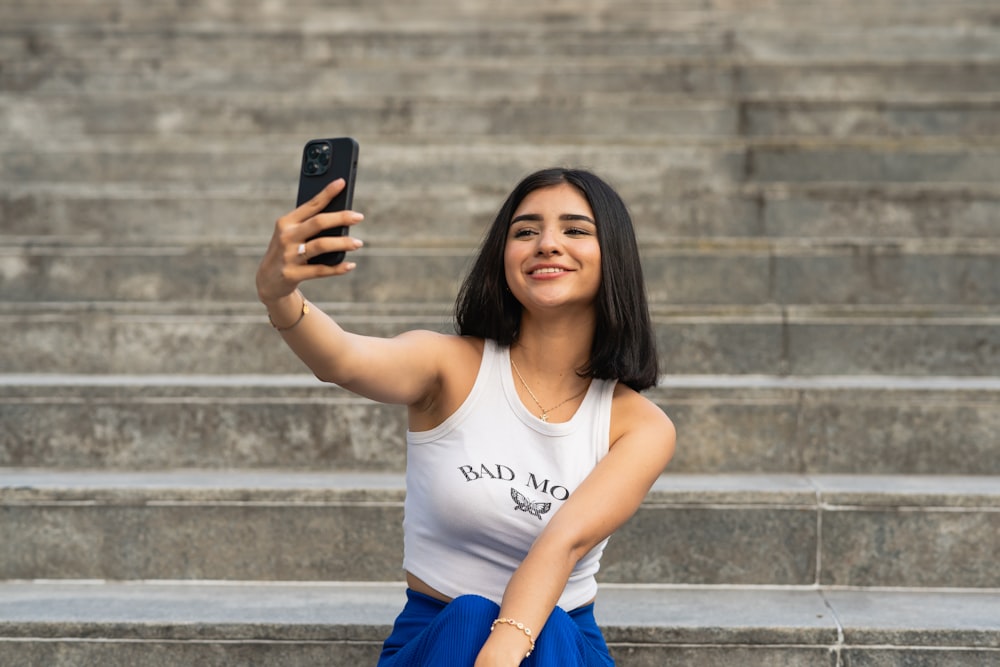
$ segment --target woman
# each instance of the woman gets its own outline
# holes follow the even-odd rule
[[[667,415],[638,392],[656,384],[657,360],[631,218],[619,196],[601,178],[582,170],[547,169],[528,176],[508,195],[457,298],[458,336],[413,330],[388,340],[350,334],[305,301],[297,286],[304,280],[343,274],[356,268],[352,261],[332,267],[307,264],[308,258],[325,252],[360,249],[363,242],[350,236],[312,238],[322,228],[359,223],[364,217],[357,212],[318,213],[344,185],[335,181],[316,198],[279,219],[257,276],[257,289],[272,324],[317,377],[377,401],[408,405],[407,471],[404,537],[407,602],[383,648],[379,666],[452,665],[483,667],[526,665],[614,665],[592,613],[597,587],[594,577],[606,541],[635,511],[674,453],[675,431]]]

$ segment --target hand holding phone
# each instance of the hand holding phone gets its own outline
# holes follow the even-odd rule
[[[330,201],[323,212],[334,212],[346,210],[352,207],[358,160],[359,146],[353,138],[343,137],[327,139],[316,139],[308,141],[303,150],[296,207],[300,206],[314,197],[330,183],[342,177],[345,181],[345,185],[342,191]],[[346,253],[341,251],[321,254],[308,259],[309,264],[337,265],[344,261]],[[324,230],[310,239],[326,236],[344,236],[348,227],[340,226]]]

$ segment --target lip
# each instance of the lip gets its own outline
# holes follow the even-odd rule
[[[566,267],[555,264],[540,264],[532,267],[526,272],[530,277],[538,279],[557,278],[573,271]]]

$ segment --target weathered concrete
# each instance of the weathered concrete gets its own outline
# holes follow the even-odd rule
[[[0,643],[7,657],[20,661],[60,666],[85,664],[126,665],[141,655],[143,664],[159,665],[188,660],[215,666],[246,664],[305,666],[371,664],[404,599],[401,586],[308,582],[302,585],[206,584],[163,583],[153,584],[50,583],[0,583]],[[887,591],[872,595],[863,591],[603,587],[595,610],[617,663],[626,667],[651,667],[663,659],[677,659],[698,667],[716,664],[823,666],[836,667],[838,654],[850,655],[851,664],[886,665],[885,656],[932,655],[950,665],[985,665],[1000,649],[1000,599],[994,594]],[[956,640],[966,645],[962,650],[953,646]]]
[[[836,239],[980,238],[996,239],[998,231],[995,221],[1000,214],[1000,188],[943,184],[813,184],[749,185],[723,190],[655,184],[645,186],[624,179],[617,183],[630,207],[639,239],[665,245],[694,238],[773,237]],[[95,245],[111,239],[120,244],[154,240],[159,244],[266,245],[275,219],[290,209],[294,198],[291,183],[223,188],[207,192],[196,186],[165,187],[159,184],[70,186],[38,183],[0,190],[0,213],[5,223],[2,234],[38,243],[73,242]],[[356,189],[355,207],[366,214],[366,222],[355,228],[358,236],[376,245],[391,246],[402,238],[429,246],[443,238],[469,248],[476,247],[501,203],[507,182],[479,190],[456,183],[435,183],[413,188],[365,182]],[[151,228],[147,220],[154,212],[159,224]]]
[[[649,297],[654,304],[673,305],[871,305],[959,305],[980,306],[1000,304],[1000,240],[823,241],[737,240],[680,240],[644,243],[641,256]],[[10,301],[177,301],[254,301],[253,276],[261,256],[260,246],[188,244],[151,248],[140,246],[29,244],[0,247],[1,285]],[[475,247],[448,245],[417,245],[405,243],[382,246],[371,243],[351,257],[360,269],[345,277],[309,286],[354,302],[447,302],[453,299],[475,256]]]
[[[992,376],[1000,373],[1000,331],[993,308],[813,307],[696,307],[654,307],[653,320],[663,374],[683,374]],[[15,373],[165,374],[302,373],[302,363],[278,341],[260,306],[249,302],[229,304],[205,302],[199,304],[141,303],[14,304],[0,309],[0,331],[6,343],[0,351],[0,367]],[[338,301],[322,301],[322,286],[336,299],[340,283],[306,287],[308,297],[350,330],[363,334],[389,336],[414,328],[445,332],[455,331],[448,304],[411,308],[391,303],[356,309]]]
[[[0,579],[132,579],[343,580],[396,581],[400,579],[403,480],[397,475],[199,472],[139,473],[62,473],[7,469],[0,476],[0,512]],[[995,518],[1000,516],[1000,481],[995,477],[666,475],[658,482],[637,513],[608,544],[600,577],[607,582],[718,584],[998,587],[1000,580],[990,564],[999,545]],[[955,570],[932,566],[939,561],[960,564]]]
[[[0,467],[131,470],[200,469],[263,469],[400,472],[404,465],[405,407],[376,404],[302,374],[284,376],[272,374],[216,376],[74,375],[0,376]],[[681,439],[669,471],[683,473],[803,473],[1000,474],[1000,460],[993,456],[994,435],[1000,428],[1000,382],[986,378],[857,377],[786,378],[774,376],[665,376],[663,386],[647,393],[675,422]]]

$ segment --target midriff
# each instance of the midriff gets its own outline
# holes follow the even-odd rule
[[[451,602],[451,598],[438,591],[411,573],[407,571],[406,576],[407,586],[413,590],[446,603]]]
[[[438,591],[411,573],[406,571],[406,579],[407,585],[410,589],[429,596],[443,602],[447,603],[451,602],[451,598]],[[593,603],[596,598],[592,598],[587,604]]]

